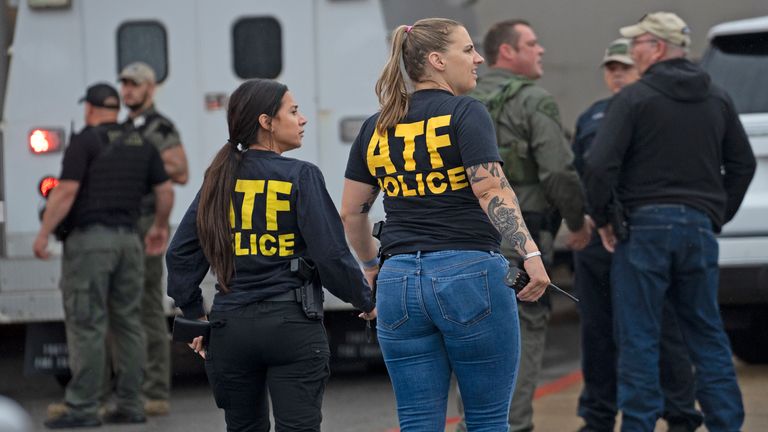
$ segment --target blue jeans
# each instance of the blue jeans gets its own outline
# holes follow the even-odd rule
[[[729,342],[724,332],[717,301],[719,277],[718,258],[718,245],[713,233],[710,219],[702,212],[683,205],[648,205],[633,210],[629,216],[630,238],[617,246],[612,266],[613,300],[616,337],[619,349],[618,368],[618,406],[623,413],[622,431],[653,431],[656,421],[662,414],[663,402],[659,381],[659,351],[662,315],[666,298],[671,302],[683,337],[696,370],[696,394],[705,416],[705,425],[710,432],[740,431],[744,417],[742,398],[736,379]]]
[[[509,263],[501,254],[481,251],[439,251],[396,255],[384,262],[377,281],[378,338],[395,393],[401,432],[444,432],[451,372],[456,375],[464,403],[467,427],[474,432],[508,432],[507,417],[519,361],[519,327],[514,290],[504,285],[503,280]]]
[[[596,231],[591,242],[584,250],[574,253],[574,284],[580,299],[579,308],[581,323],[581,345],[584,385],[578,402],[578,415],[583,418],[589,431],[613,431],[617,412],[616,344],[614,340],[610,277],[612,254],[605,250]],[[661,385],[664,398],[664,411],[662,417],[671,425],[684,425],[687,430],[693,431],[702,424],[702,415],[695,409],[695,384],[691,362],[670,302],[665,302],[661,331],[660,360]]]

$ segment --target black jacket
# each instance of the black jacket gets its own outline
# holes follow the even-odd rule
[[[639,81],[625,88],[612,99],[597,135],[585,167],[585,183],[597,226],[606,225],[608,218],[605,210],[615,189],[619,199],[628,210],[641,205],[667,203],[684,204],[703,211],[710,216],[716,231],[733,217],[738,209],[754,173],[756,162],[747,137],[730,98],[722,89],[711,83],[707,73],[686,59],[678,58],[657,63],[651,66]]]
[[[235,271],[229,283],[229,293],[218,292],[214,298],[212,310],[232,310],[299,287],[304,283],[298,274],[290,272],[290,260],[296,257],[308,257],[316,264],[322,284],[333,294],[367,313],[374,308],[370,290],[357,263],[352,256],[347,245],[339,215],[325,187],[324,179],[319,169],[311,163],[281,156],[267,151],[247,150],[239,167],[230,213],[233,235],[233,250]],[[196,218],[200,194],[198,193],[185,214],[173,238],[166,254],[168,274],[168,293],[187,318],[198,318],[204,314],[200,284],[211,266],[201,249],[196,226]]]

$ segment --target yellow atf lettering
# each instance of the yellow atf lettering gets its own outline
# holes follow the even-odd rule
[[[370,173],[375,177],[377,168],[384,168],[387,175],[396,172],[394,165],[391,163],[387,132],[385,132],[383,136],[379,135],[377,131],[374,131],[367,148],[366,162]],[[375,151],[378,147],[378,153]]]
[[[235,186],[235,191],[244,194],[242,207],[241,210],[241,228],[246,230],[248,229],[252,229],[252,218],[256,193],[264,193],[264,180],[249,180],[237,179]],[[234,209],[230,215],[233,226],[234,228]]]
[[[277,247],[272,246],[267,247],[267,241],[273,244],[277,242],[276,241],[275,237],[269,234],[262,234],[259,240],[259,247],[261,251],[263,256],[273,256],[277,251]]]
[[[278,211],[282,211],[286,212],[290,211],[290,201],[286,200],[278,199],[277,194],[290,195],[292,187],[292,183],[283,181],[270,180],[267,185],[266,214],[266,229],[269,231],[278,231],[277,214]]]
[[[441,116],[429,118],[427,123],[426,138],[427,149],[430,156],[430,161],[432,169],[442,168],[444,165],[442,158],[438,150],[439,148],[451,146],[450,136],[448,134],[438,135],[436,133],[436,129],[446,126],[450,124],[451,115],[445,115]]]
[[[395,129],[395,136],[404,138],[404,144],[403,157],[405,162],[403,167],[407,171],[414,171],[416,168],[416,163],[414,159],[415,143],[415,137],[424,134],[424,120],[415,123],[399,124],[398,123]]]
[[[463,166],[458,167],[447,170],[452,191],[459,190],[464,188],[468,186],[468,184],[466,176],[466,172]]]
[[[442,194],[447,188],[447,184],[443,181],[445,181],[445,177],[442,173],[438,172],[430,172],[427,176],[426,180],[427,186],[431,193],[436,194]],[[440,181],[440,183],[437,182]]]
[[[293,256],[294,252],[293,248],[295,244],[294,240],[295,238],[295,233],[288,233],[286,234],[281,234],[278,236],[279,252],[279,256]]]
[[[391,177],[387,176],[383,178],[383,190],[385,190],[388,196],[398,196],[400,187],[399,187],[398,181]]]
[[[417,194],[415,190],[411,189],[409,189],[404,179],[404,175],[400,175],[398,176],[397,177],[399,182],[401,186],[402,194],[402,196],[416,196]]]
[[[241,240],[242,242],[241,234],[240,232],[236,232],[235,234],[234,232],[234,247],[235,255],[238,256],[242,256],[247,255],[249,254],[249,250],[241,247]]]
[[[235,228],[235,215],[234,208],[232,200],[230,200],[229,207],[229,214],[230,224],[231,228]]]

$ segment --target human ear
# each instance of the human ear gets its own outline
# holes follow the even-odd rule
[[[272,130],[272,118],[265,114],[261,114],[259,117],[259,123],[261,127],[262,128],[271,132]]]
[[[439,71],[444,71],[446,67],[444,59],[442,54],[438,52],[434,51],[428,54],[427,59],[428,63],[435,69]]]

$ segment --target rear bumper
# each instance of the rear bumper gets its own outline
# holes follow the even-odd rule
[[[720,253],[719,261],[720,267],[720,280],[719,301],[721,305],[752,305],[761,304],[768,305],[768,236],[753,236],[749,237],[719,237]]]

